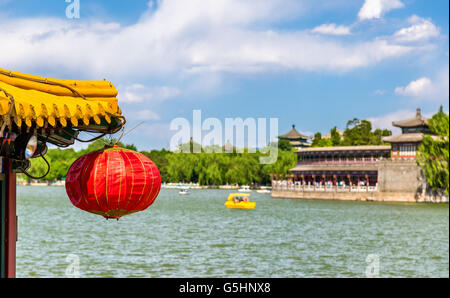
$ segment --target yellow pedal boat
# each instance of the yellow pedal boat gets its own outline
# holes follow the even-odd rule
[[[230,209],[253,209],[256,207],[256,203],[249,200],[250,194],[246,193],[233,193],[228,196],[227,202],[226,200],[225,205],[225,206]]]

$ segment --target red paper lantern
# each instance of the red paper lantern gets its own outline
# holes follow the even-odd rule
[[[85,155],[76,160],[69,169],[66,179],[66,191],[73,205],[85,211],[103,216],[108,219],[113,218],[118,219],[123,216],[127,215],[147,209],[155,200],[159,193],[161,186],[161,179],[159,171],[155,164],[143,154],[115,146],[102,149]]]

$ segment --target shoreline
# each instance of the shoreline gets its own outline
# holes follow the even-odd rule
[[[337,192],[333,191],[331,192],[309,191],[295,191],[275,189],[272,192],[271,197],[275,199],[297,199],[318,200],[341,201],[379,202],[387,202],[410,203],[420,203],[443,204],[449,204],[449,198],[446,194],[429,193],[421,194],[409,192],[385,192],[381,191],[371,192]]]
[[[161,183],[161,189],[181,189],[185,188],[194,189],[211,189],[234,190],[238,190],[243,186],[231,185],[204,185],[202,186],[197,184],[175,183]],[[65,181],[59,181],[55,183],[45,183],[33,182],[29,183],[19,182],[15,183],[19,186],[31,186],[35,187],[42,186],[65,186]],[[251,188],[251,190],[258,190],[261,188]],[[267,188],[271,186],[261,186]]]
[[[434,195],[422,196],[420,197],[414,196],[409,193],[390,193],[380,192],[358,193],[343,193],[321,192],[306,191],[304,192],[293,192],[274,189],[271,193],[268,193],[271,199],[277,200],[281,200],[285,199],[290,200],[323,201],[348,202],[384,203],[405,204],[429,204],[433,205],[438,204],[449,204],[449,198],[445,195],[440,196]],[[204,186],[189,188],[195,190],[222,190],[237,191],[238,187],[232,187],[224,185],[226,186]],[[17,183],[18,186],[31,187],[64,187],[64,184],[30,183],[32,184]],[[174,185],[169,187],[161,187],[161,190],[177,190],[183,188]],[[252,189],[252,191],[256,191],[256,189]]]

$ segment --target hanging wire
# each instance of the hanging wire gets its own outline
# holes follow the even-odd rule
[[[144,123],[146,122],[144,121],[141,122],[128,131],[126,132],[128,133],[124,134],[124,128],[123,126],[122,132],[120,136],[117,140],[115,144],[119,143],[122,138],[125,137],[138,127]]]
[[[64,132],[76,140],[83,143],[89,143],[102,138],[108,134],[111,136],[121,130],[121,128],[123,132],[124,127],[126,124],[126,119],[124,116],[111,113],[107,112],[108,115],[112,117],[119,119],[121,122],[120,126],[112,130],[108,130],[107,132],[104,132],[100,135],[88,140],[83,140],[79,138],[74,134],[71,133],[67,131]],[[87,133],[91,132],[92,131],[86,130],[87,131],[83,131]],[[112,143],[112,139],[111,142],[109,143]]]
[[[36,180],[40,180],[46,177],[49,173],[51,168],[50,164],[42,153],[42,147],[44,147],[46,142],[48,141],[49,135],[47,135],[47,138],[45,142],[43,143],[44,145],[39,148],[39,157],[42,157],[43,161],[44,160],[48,167],[46,172],[43,176],[39,177],[37,177],[33,176],[26,171],[23,167],[18,167],[19,170],[24,174],[30,178]]]
[[[138,127],[143,124],[145,123],[145,121],[141,121],[140,123],[135,126],[124,135],[122,136],[125,137]]]
[[[76,140],[83,143],[89,143],[102,138],[106,135],[107,135],[107,133],[103,133],[100,135],[88,140],[84,140],[80,139],[76,136],[69,133],[69,135],[73,137]]]
[[[18,167],[19,170],[24,174],[30,178],[36,180],[40,180],[44,178],[49,174],[51,167],[49,163],[43,154],[39,156],[46,162],[47,166],[48,167],[46,172],[43,176],[39,177],[37,177],[33,176],[26,171],[23,167]]]

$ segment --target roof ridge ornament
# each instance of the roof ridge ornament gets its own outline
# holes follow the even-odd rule
[[[404,120],[397,121],[393,121],[392,124],[393,126],[403,128],[412,128],[421,126],[425,126],[428,127],[428,118],[423,116],[420,108],[416,108],[416,115],[412,118]]]

